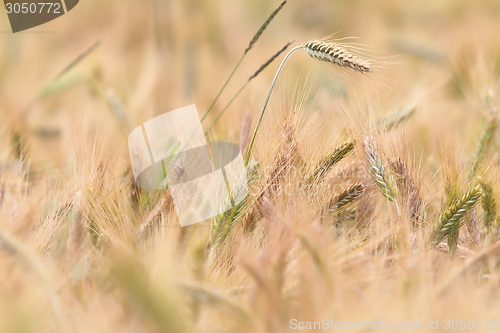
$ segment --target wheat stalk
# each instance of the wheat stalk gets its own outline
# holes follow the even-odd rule
[[[272,92],[279,76],[285,64],[291,55],[296,51],[302,48],[302,46],[297,46],[290,50],[284,58],[277,71],[271,85],[267,96],[257,122],[249,147],[245,160],[246,165],[250,161],[251,153],[255,140],[257,134],[270,98]]]
[[[259,29],[250,41],[248,46],[228,78],[218,93],[214,100],[201,119],[202,122],[213,108],[220,96],[227,86],[229,82],[247,54],[251,50],[262,34],[267,27],[287,2],[288,1],[284,0],[272,13]]]
[[[416,227],[423,221],[422,214],[424,210],[424,203],[418,186],[415,182],[404,161],[400,158],[397,158],[389,162],[389,165],[396,176],[396,185],[400,193],[401,199],[407,203],[410,210],[410,215],[413,221],[413,226]]]
[[[357,56],[347,50],[342,44],[317,40],[313,40],[301,45],[295,47],[288,52],[278,69],[272,82],[267,96],[257,122],[245,160],[246,165],[249,162],[256,135],[257,135],[261,122],[269,101],[272,92],[279,76],[285,64],[293,53],[298,50],[303,49],[313,58],[322,61],[335,64],[341,67],[346,67],[365,74],[372,71],[371,63],[367,60]]]
[[[295,40],[291,40],[278,51],[262,65],[258,68],[256,72],[251,76],[249,78],[245,83],[232,98],[229,102],[216,117],[208,129],[206,130],[205,134],[206,136],[209,132],[232,103],[246,87],[252,80],[256,77],[266,68],[290,46]],[[240,146],[240,148],[244,148]]]
[[[480,182],[482,193],[482,206],[484,213],[484,225],[489,235],[493,233],[496,234],[498,230],[499,225],[498,224],[497,210],[496,205],[496,201],[494,196],[493,187],[491,182],[484,182]]]
[[[258,68],[254,74],[249,77],[248,82],[249,82],[256,77],[266,68],[289,47],[289,46],[295,42],[295,39],[292,39],[273,55],[263,64]]]

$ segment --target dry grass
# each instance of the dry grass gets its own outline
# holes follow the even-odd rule
[[[375,322],[422,321],[423,328],[414,332],[430,332],[426,322],[439,320],[441,330],[445,319],[499,319],[500,307],[500,219],[498,212],[500,165],[498,120],[500,64],[498,36],[499,1],[370,1],[290,1],[284,6],[270,1],[150,1],[134,2],[85,0],[66,15],[36,30],[56,33],[0,34],[0,283],[0,332],[289,332],[291,318],[302,322],[363,320]],[[231,101],[232,105],[208,135],[211,140],[239,142],[245,154],[278,63],[270,63],[238,94],[254,71],[291,38],[334,66],[312,60],[303,50],[289,60],[271,97],[247,166],[251,196],[221,216],[181,229],[168,191],[141,190],[134,184],[126,140],[131,129],[159,114],[196,102],[201,117],[212,107],[203,124],[205,131]],[[363,43],[399,56],[396,63],[379,70],[397,84],[391,89],[373,89],[373,63],[338,45],[302,42],[340,30],[339,36],[360,36]],[[243,53],[247,55],[218,100],[214,100]],[[90,53],[84,53],[97,39],[101,44]],[[476,327],[473,332],[491,332]],[[1,19],[2,30],[9,29]]]

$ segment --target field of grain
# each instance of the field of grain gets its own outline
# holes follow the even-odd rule
[[[296,331],[449,331],[489,332],[500,327],[500,214],[496,211],[500,193],[500,38],[500,2],[496,0],[289,0],[253,41],[253,37],[281,2],[265,0],[82,0],[70,13],[36,28],[12,35],[5,12],[0,13],[0,332],[235,332],[268,333]],[[180,227],[170,190],[143,190],[134,183],[127,139],[133,129],[157,115],[195,103],[209,142],[224,141],[239,144],[246,162],[250,196],[222,215],[187,227]],[[301,45],[283,67],[271,94],[270,85],[287,51]],[[290,46],[254,77],[259,67],[293,40]],[[219,97],[215,99],[243,55],[240,65]]]

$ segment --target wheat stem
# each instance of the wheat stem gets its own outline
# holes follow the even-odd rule
[[[278,69],[273,80],[267,96],[260,114],[249,146],[246,157],[245,161],[245,165],[247,165],[249,161],[251,156],[251,152],[255,141],[255,138],[258,132],[263,116],[268,104],[270,97],[275,85],[278,78],[285,64],[291,55],[296,51],[303,48],[303,46],[297,46],[290,50],[283,60]]]
[[[291,40],[293,41],[288,42],[285,46],[276,53],[261,66],[253,75],[249,77],[248,81],[242,86],[229,102],[219,114],[210,126],[205,133],[206,136],[220,118],[229,107],[232,103],[253,79],[256,77],[270,64],[282,53],[296,40]]]
[[[250,42],[248,46],[241,57],[236,66],[233,70],[214,100],[201,119],[201,123],[213,108],[220,96],[227,86],[229,82],[247,54],[253,47],[269,24],[283,7],[286,3],[286,0],[284,0],[272,13],[264,23],[253,37]],[[231,101],[242,91],[243,87]],[[212,124],[211,128],[214,125]]]
[[[482,132],[477,153],[475,162],[473,168],[473,174],[476,174],[481,165],[486,157],[488,151],[492,145],[498,128],[498,123],[497,119],[493,117],[488,122],[486,127]]]
[[[339,162],[351,152],[353,151],[355,144],[350,138],[335,148],[332,153],[329,154],[323,158],[321,160],[307,179],[307,181],[309,184],[315,181],[318,181],[324,178],[327,173]]]
[[[219,91],[217,95],[201,119],[201,123],[204,120],[213,108],[215,104],[218,100],[220,96],[227,86],[229,82],[230,81],[242,62],[246,55],[246,53],[244,53],[231,73],[220,90]]]

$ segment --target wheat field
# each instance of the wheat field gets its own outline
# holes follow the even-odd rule
[[[500,215],[496,210],[500,194],[500,137],[498,108],[500,104],[500,2],[496,0],[376,0],[290,0],[285,4],[264,0],[167,0],[117,1],[82,0],[69,14],[26,32],[10,34],[6,14],[0,16],[0,332],[189,332],[406,331],[410,332],[453,331],[488,332],[500,328]],[[135,184],[126,140],[133,129],[157,115],[195,103],[208,140],[238,143],[247,162],[248,197],[218,217],[180,228],[170,190],[145,190]],[[269,91],[280,62],[292,48],[296,48]]]

